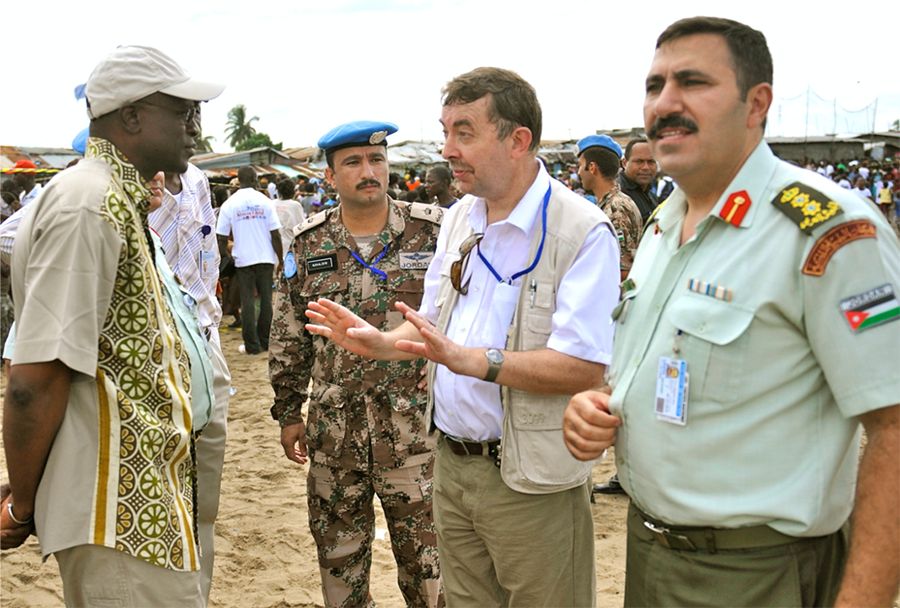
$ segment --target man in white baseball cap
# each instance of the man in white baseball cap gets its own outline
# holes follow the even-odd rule
[[[200,130],[196,114],[199,102],[219,95],[224,87],[195,81],[163,53],[147,47],[119,47],[96,67],[85,87],[91,123],[84,160],[53,178],[20,225],[12,260],[17,337],[4,407],[3,433],[12,492],[0,507],[3,549],[20,544],[31,531],[37,533],[44,558],[53,553],[60,567],[66,605],[181,606],[202,607],[200,552],[194,504],[197,490],[189,357],[168,307],[147,234],[150,191],[147,184],[159,171],[184,173]]]

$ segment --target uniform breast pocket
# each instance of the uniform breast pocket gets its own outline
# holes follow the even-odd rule
[[[347,290],[348,284],[346,277],[335,272],[326,272],[307,276],[300,292],[300,297],[304,300],[303,304],[309,301],[322,298],[326,298],[341,304],[343,295]]]
[[[727,405],[733,403],[743,392],[748,369],[747,355],[749,343],[749,329],[755,317],[755,311],[736,304],[693,293],[685,293],[669,307],[668,318],[682,336],[675,338],[679,352],[672,354],[673,358],[687,360],[691,382],[691,399]]]
[[[393,294],[395,301],[402,302],[414,310],[418,310],[421,305],[424,291],[424,270],[394,270],[387,272],[388,278],[388,284]]]

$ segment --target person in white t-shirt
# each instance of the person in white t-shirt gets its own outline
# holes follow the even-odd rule
[[[276,212],[282,225],[280,231],[282,242],[282,247],[284,252],[288,251],[293,238],[293,231],[296,226],[306,219],[306,214],[301,204],[297,201],[293,199],[295,188],[294,184],[288,179],[284,179],[277,183],[277,187],[278,199],[274,201]]]
[[[272,315],[272,297],[273,269],[280,268],[283,253],[280,229],[282,225],[276,213],[274,203],[267,196],[256,190],[257,182],[256,173],[251,166],[243,166],[238,171],[239,189],[222,205],[217,222],[218,247],[223,257],[227,254],[228,235],[231,234],[234,245],[232,250],[241,297],[242,321],[242,336],[244,343],[244,352],[252,355],[267,351]],[[258,292],[260,299],[259,316],[256,320],[255,296]]]

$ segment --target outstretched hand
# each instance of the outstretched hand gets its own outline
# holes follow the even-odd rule
[[[305,315],[313,322],[305,325],[306,329],[312,333],[330,339],[339,346],[351,352],[366,357],[380,359],[385,351],[385,341],[381,332],[345,307],[325,298],[309,302]]]
[[[452,341],[439,331],[424,317],[407,305],[398,301],[395,306],[417,330],[422,341],[398,340],[395,345],[395,349],[422,357],[443,365],[455,373],[463,375],[477,375],[478,370],[473,369],[471,358],[471,350]]]

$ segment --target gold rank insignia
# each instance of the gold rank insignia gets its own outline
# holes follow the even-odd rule
[[[799,182],[794,182],[785,188],[772,201],[773,205],[787,216],[805,233],[811,235],[816,226],[844,212],[838,204],[831,200],[825,195]]]

